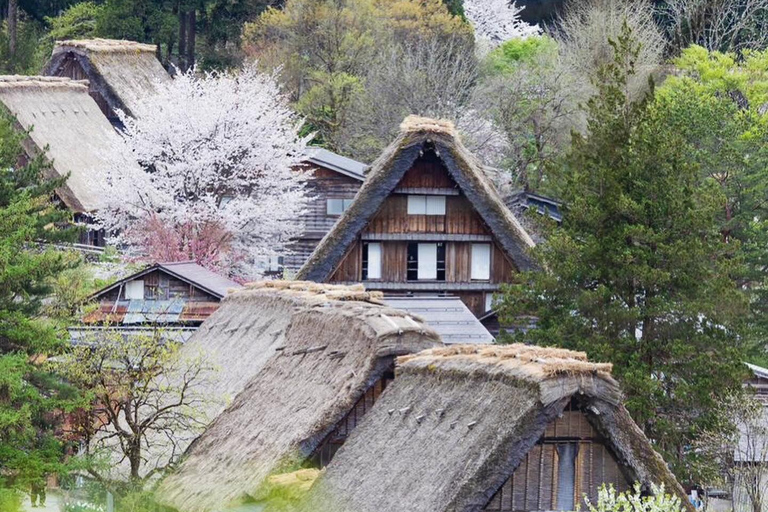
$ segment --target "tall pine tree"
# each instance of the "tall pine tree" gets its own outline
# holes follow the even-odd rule
[[[560,177],[561,195],[565,205],[563,226],[550,232],[547,241],[534,250],[543,271],[523,274],[519,283],[506,288],[501,313],[510,320],[524,313],[538,316],[538,327],[518,336],[522,341],[586,351],[593,360],[614,362],[614,374],[621,382],[633,417],[664,454],[682,480],[690,477],[691,441],[700,431],[721,427],[718,406],[723,398],[740,388],[743,352],[739,322],[747,308],[746,299],[733,280],[742,269],[738,243],[727,243],[721,235],[718,217],[724,198],[718,186],[710,180],[701,181],[698,166],[687,158],[686,141],[668,124],[663,110],[654,107],[652,91],[642,102],[629,101],[627,85],[639,49],[626,25],[620,37],[612,43],[615,58],[612,64],[601,69],[594,82],[599,92],[588,104],[588,135],[575,135]]]
[[[15,131],[13,120],[6,112],[0,112],[0,504],[8,504],[7,499],[15,493],[14,488],[25,488],[59,469],[63,452],[60,442],[53,436],[52,419],[54,412],[66,410],[76,395],[55,376],[45,371],[42,360],[62,349],[64,336],[52,320],[43,318],[41,314],[42,300],[50,295],[52,278],[77,262],[73,258],[46,247],[45,240],[60,240],[66,236],[67,213],[56,208],[51,201],[55,187],[62,183],[43,179],[48,165],[43,155],[31,160],[26,159],[20,143],[25,134]]]

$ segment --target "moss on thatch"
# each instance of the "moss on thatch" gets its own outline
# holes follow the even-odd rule
[[[256,496],[268,476],[277,470],[303,462],[373,383],[390,370],[396,357],[440,345],[439,336],[424,324],[406,313],[376,304],[376,296],[356,287],[272,282],[250,285],[229,295],[192,341],[198,348],[219,353],[218,361],[228,382],[217,391],[242,389],[231,404],[190,447],[178,471],[163,482],[159,492],[163,502],[186,512],[198,512],[216,510],[247,495]]]
[[[606,439],[626,475],[648,487],[653,483],[664,483],[668,491],[684,496],[684,491],[621,404],[622,398],[618,385],[610,375],[611,366],[588,362],[584,353],[519,345],[487,347],[473,345],[435,349],[399,358],[396,381],[337,454],[334,460],[310,491],[302,510],[306,512],[394,512],[417,510],[421,512],[481,511],[544,433],[546,428],[575,397],[583,406],[588,419]]]
[[[87,82],[55,77],[0,76],[0,101],[16,119],[20,129],[31,130],[23,145],[28,155],[36,155],[47,147],[47,156],[52,162],[53,177],[70,176],[65,185],[56,192],[67,207],[76,212],[92,212],[104,206],[103,194],[107,187],[108,155],[114,151],[114,145],[119,143],[119,137],[89,94]],[[126,160],[125,169],[138,171],[138,164]]]
[[[129,41],[102,39],[57,41],[50,60],[45,66],[44,75],[59,75],[70,59],[75,60],[83,69],[90,83],[91,89],[103,97],[110,109],[123,111],[133,116],[135,105],[145,97],[155,93],[159,84],[166,83],[172,79],[156,57],[156,46]]]
[[[428,148],[435,151],[462,192],[472,204],[517,268],[522,271],[530,269],[534,266],[528,251],[535,244],[511,211],[506,207],[495,188],[490,182],[482,165],[463,145],[452,124],[448,121],[409,116],[402,124],[399,136],[389,145],[372,165],[365,181],[355,197],[353,202],[323,239],[311,256],[298,273],[297,278],[320,282],[328,280],[359,235],[419,156]]]

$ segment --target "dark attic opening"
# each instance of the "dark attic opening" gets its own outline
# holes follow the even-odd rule
[[[329,464],[339,449],[362,420],[365,415],[372,408],[386,388],[393,382],[395,377],[394,368],[394,361],[390,361],[387,369],[365,392],[355,403],[348,413],[335,425],[333,429],[320,443],[308,460],[309,467],[323,468]]]
[[[585,495],[593,503],[597,502],[598,491],[603,485],[612,486],[618,491],[631,489],[632,478],[626,475],[626,469],[621,465],[606,439],[593,425],[589,417],[589,404],[574,397],[559,416],[547,426],[544,434],[526,455],[511,477],[507,479],[483,510],[489,512],[509,512],[568,511],[585,508],[584,499]]]

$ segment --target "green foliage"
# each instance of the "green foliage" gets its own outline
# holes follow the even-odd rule
[[[520,63],[532,63],[543,56],[553,56],[557,54],[557,44],[555,40],[550,37],[545,35],[539,36],[531,36],[524,39],[517,38],[506,41],[489,53],[484,63],[487,73],[505,75],[513,72],[519,67]]]
[[[659,487],[653,486],[650,497],[643,494],[640,485],[636,483],[631,491],[617,493],[612,485],[607,488],[604,484],[598,492],[598,500],[595,505],[587,500],[587,511],[592,512],[685,512],[679,497],[666,494],[663,486]]]
[[[93,2],[87,1],[72,5],[58,16],[45,18],[50,26],[49,36],[52,41],[91,38],[97,36],[97,22],[103,15],[105,8],[104,4],[97,4]]]
[[[17,48],[15,57],[11,58],[9,51],[9,43],[7,25],[7,20],[2,22],[2,30],[0,30],[0,71],[4,74],[38,74],[42,68],[50,54],[40,45],[40,41],[44,34],[44,27],[42,23],[21,14],[17,29]]]
[[[21,495],[17,490],[13,489],[3,488],[1,483],[0,486],[0,509],[4,512],[21,512]]]
[[[41,317],[42,300],[51,293],[51,280],[61,272],[76,265],[80,262],[52,249],[38,248],[36,243],[41,240],[61,239],[62,235],[57,226],[66,224],[67,214],[53,207],[50,199],[54,189],[61,181],[45,181],[42,177],[48,165],[42,156],[21,167],[17,165],[22,155],[19,141],[22,135],[13,131],[13,121],[6,113],[0,114],[0,474],[8,478],[4,485],[24,487],[41,480],[45,474],[61,470],[62,450],[52,431],[53,412],[70,410],[76,403],[75,391],[40,366],[40,359],[61,351],[64,334],[59,326]]]
[[[740,243],[746,266],[746,274],[739,276],[739,283],[750,295],[749,329],[743,333],[753,340],[753,349],[749,357],[754,362],[766,362],[764,342],[768,332],[768,205],[765,200],[768,195],[768,148],[765,143],[768,138],[768,118],[764,112],[768,94],[768,52],[747,51],[741,60],[734,55],[708,51],[700,47],[690,47],[675,61],[681,73],[668,79],[658,92],[654,108],[667,117],[669,124],[685,138],[688,159],[698,165],[701,179],[709,179],[717,184],[725,197],[718,216],[723,239]]]
[[[546,242],[535,248],[534,256],[545,271],[524,273],[520,282],[506,289],[501,312],[510,321],[524,313],[538,316],[538,328],[516,336],[529,343],[559,346],[586,351],[593,360],[611,362],[627,396],[626,405],[635,419],[682,478],[691,478],[687,448],[700,431],[718,426],[719,405],[723,397],[740,389],[745,349],[741,333],[748,302],[734,280],[744,272],[738,242],[725,242],[720,231],[719,214],[726,196],[712,179],[701,180],[699,165],[690,159],[690,144],[662,109],[654,108],[653,97],[634,103],[627,97],[626,86],[638,49],[627,26],[614,43],[615,61],[602,69],[595,83],[599,94],[588,102],[588,136],[575,135],[558,185],[565,209],[562,228],[551,231]]]

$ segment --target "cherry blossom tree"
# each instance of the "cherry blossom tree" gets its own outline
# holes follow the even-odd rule
[[[298,219],[306,204],[305,173],[299,171],[309,137],[301,135],[302,123],[290,109],[273,76],[262,74],[251,65],[236,73],[180,73],[172,82],[160,86],[157,94],[143,100],[133,111],[134,118],[120,112],[125,143],[115,148],[109,175],[110,189],[106,191],[108,206],[99,213],[100,224],[112,235],[112,240],[140,258],[155,260],[193,260],[205,266],[246,278],[259,277],[260,262],[285,252],[285,244],[302,231]],[[137,172],[124,164],[126,158],[139,162],[142,171]]]
[[[464,0],[464,12],[474,27],[477,39],[487,43],[494,47],[509,39],[526,37],[541,34],[538,25],[531,25],[520,19],[520,13],[525,7],[518,7],[514,0]]]

